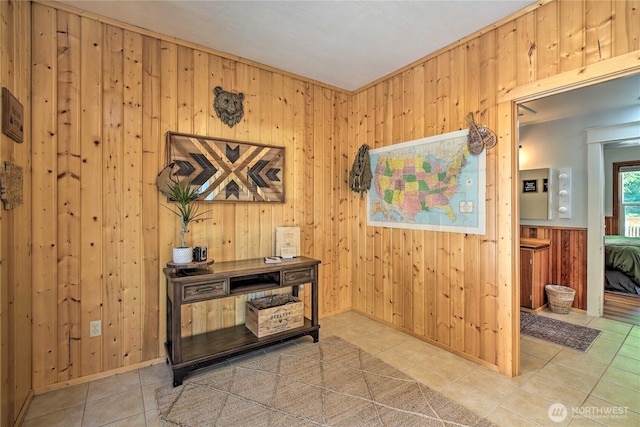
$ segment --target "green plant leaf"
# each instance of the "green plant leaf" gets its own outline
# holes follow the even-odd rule
[[[201,194],[199,189],[193,187],[190,181],[182,182],[176,179],[167,186],[167,192],[170,200],[176,203],[175,207],[164,206],[179,217],[181,222],[181,246],[184,247],[184,236],[188,229],[189,223],[195,220],[201,220],[212,219],[201,217],[211,211],[200,212],[196,203]]]

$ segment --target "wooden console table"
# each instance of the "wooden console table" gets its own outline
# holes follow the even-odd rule
[[[265,264],[263,258],[215,263],[210,269],[183,270],[172,268],[165,268],[167,292],[167,340],[165,344],[168,361],[173,372],[173,386],[181,385],[184,378],[190,371],[210,365],[228,357],[296,337],[311,335],[316,343],[319,338],[318,307],[318,266],[321,261],[305,257],[289,258],[277,264]],[[298,285],[311,283],[311,319],[304,318],[304,326],[264,337],[258,338],[242,324],[232,327],[187,337],[181,336],[181,305],[215,299],[235,296],[287,287],[292,287],[292,295],[298,296]]]

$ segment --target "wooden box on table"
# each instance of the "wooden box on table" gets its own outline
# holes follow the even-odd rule
[[[262,298],[246,302],[245,325],[253,334],[260,338],[277,333],[304,326],[304,303],[297,298],[287,294]]]

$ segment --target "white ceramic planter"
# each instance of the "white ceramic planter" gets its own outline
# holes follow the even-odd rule
[[[173,263],[178,264],[185,264],[193,262],[193,249],[190,247],[177,247],[173,249]]]

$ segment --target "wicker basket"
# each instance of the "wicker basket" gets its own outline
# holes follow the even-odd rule
[[[575,297],[575,290],[569,287],[560,285],[546,284],[545,288],[549,303],[549,307],[552,312],[561,314],[565,314],[569,313]]]

